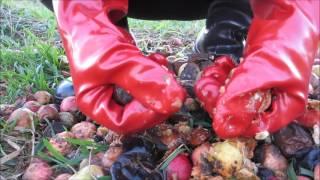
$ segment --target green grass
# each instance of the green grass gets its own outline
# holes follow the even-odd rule
[[[13,103],[17,97],[25,95],[28,89],[32,91],[43,90],[53,91],[57,84],[64,78],[61,72],[63,70],[68,70],[68,67],[62,62],[60,57],[64,56],[64,49],[58,46],[59,42],[59,36],[56,29],[56,22],[53,13],[45,8],[44,6],[35,0],[23,0],[19,1],[13,0],[2,0],[1,2],[0,43],[0,86],[6,88],[0,90],[0,104],[9,103]],[[174,53],[183,54],[191,50],[193,40],[195,39],[196,35],[204,25],[204,21],[192,21],[188,22],[184,21],[149,21],[129,19],[129,25],[136,38],[138,46],[144,51],[155,51],[167,43],[173,37],[182,39],[188,45],[174,49]]]
[[[19,2],[11,0],[12,1],[4,1],[1,5],[1,25],[0,37],[1,41],[0,50],[0,60],[1,64],[0,75],[0,81],[6,86],[5,95],[0,97],[0,104],[5,103],[12,103],[18,97],[24,95],[30,87],[32,91],[41,90],[47,90],[52,92],[52,90],[63,77],[60,70],[67,69],[59,59],[60,56],[64,54],[63,49],[56,46],[55,45],[58,35],[56,31],[56,26],[53,14],[44,8],[41,4],[34,4],[30,1],[19,1]],[[36,7],[40,5],[40,9]]]
[[[129,27],[135,30],[150,30],[155,31],[158,33],[155,35],[160,35],[160,37],[165,37],[165,35],[169,33],[173,33],[179,36],[181,35],[186,36],[194,35],[195,33],[199,32],[204,25],[204,21],[172,21],[168,20],[154,21],[147,20],[129,19]],[[190,37],[185,37],[188,38]]]

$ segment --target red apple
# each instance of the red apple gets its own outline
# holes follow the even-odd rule
[[[93,137],[96,133],[96,127],[93,123],[84,121],[79,123],[78,123],[74,125],[71,129],[71,132],[74,134],[75,138],[82,139],[89,139]]]
[[[67,173],[64,173],[59,175],[53,180],[68,180],[72,175]]]
[[[55,135],[55,136],[50,139],[50,142],[54,149],[61,153],[62,155],[66,155],[70,153],[72,150],[72,145],[68,142],[65,140],[68,138],[74,138],[74,137],[73,133],[65,131],[60,133],[59,133]]]
[[[35,101],[30,101],[26,102],[23,106],[23,107],[27,108],[33,112],[37,112],[41,106],[41,104],[39,102]]]
[[[15,121],[16,123],[16,127],[28,128],[30,127],[33,120],[35,114],[33,112],[26,108],[18,108],[20,109],[16,109],[10,116],[8,120],[8,122],[12,122]]]
[[[51,168],[46,162],[41,160],[38,160],[34,162],[31,162],[29,166],[27,168],[22,178],[24,180],[49,180],[52,176],[53,172]]]
[[[192,165],[187,155],[183,154],[180,154],[174,158],[169,164],[166,170],[167,174],[167,179],[169,180],[173,180],[177,179],[182,180],[189,180],[191,176],[192,166]]]
[[[58,117],[59,115],[59,118],[62,123],[62,124],[68,128],[72,127],[75,123],[76,121],[73,115],[74,114],[72,114],[69,112],[59,112]]]
[[[104,155],[102,159],[102,164],[104,168],[110,168],[112,165],[117,159],[123,151],[123,149],[121,145],[113,145],[109,147],[109,148]]]
[[[45,91],[37,91],[34,95],[34,97],[37,101],[38,102],[43,105],[43,104],[47,104],[50,103],[53,98],[53,97],[49,92]]]
[[[76,99],[75,96],[69,96],[62,100],[60,107],[60,111],[63,112],[76,112],[78,109],[78,107],[76,103]]]
[[[201,164],[202,158],[200,157],[205,157],[209,151],[210,147],[210,144],[209,143],[205,143],[201,145],[194,149],[194,151],[192,153],[192,161],[194,166],[197,166]]]
[[[210,135],[210,133],[207,129],[200,127],[193,129],[191,135],[190,144],[194,146],[196,146],[200,145],[209,139]]]
[[[320,163],[319,163],[315,166],[314,171],[314,180],[320,180]]]
[[[301,117],[297,118],[297,122],[302,125],[308,127],[312,127],[316,124],[320,124],[320,101],[318,100],[308,99],[308,101],[307,108],[305,112]]]
[[[44,105],[42,106],[41,106],[37,112],[38,116],[40,119],[41,120],[45,119],[46,118],[51,120],[54,119],[58,118],[58,110],[51,105]]]

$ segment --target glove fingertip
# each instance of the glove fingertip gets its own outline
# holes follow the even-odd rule
[[[174,113],[180,110],[183,105],[183,103],[186,97],[186,90],[179,86],[178,86],[177,90],[171,101],[168,111],[170,115],[171,114]]]
[[[216,103],[222,87],[220,83],[214,79],[207,77],[208,78],[203,78],[198,81],[194,87],[197,98],[199,99],[204,106],[207,111],[211,114],[213,110],[213,107],[215,107]]]

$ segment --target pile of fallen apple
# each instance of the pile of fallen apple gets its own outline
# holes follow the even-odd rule
[[[195,57],[187,62],[183,60],[177,60],[170,64],[171,71],[175,72],[183,86],[187,89],[189,96],[186,100],[181,111],[175,114],[164,123],[140,133],[128,136],[121,136],[110,130],[97,124],[93,120],[79,112],[73,92],[72,82],[66,80],[60,84],[61,87],[54,96],[45,91],[39,91],[28,97],[20,107],[9,105],[1,105],[0,114],[10,124],[14,124],[13,131],[19,132],[29,128],[37,131],[41,131],[39,139],[47,139],[52,149],[42,148],[40,155],[36,152],[35,156],[30,158],[30,163],[21,178],[25,180],[44,180],[48,179],[65,180],[110,179],[170,179],[174,180],[197,179],[210,179],[214,180],[227,179],[263,179],[267,180],[286,179],[294,177],[301,179],[319,179],[320,169],[320,151],[319,146],[320,123],[315,123],[307,127],[294,123],[276,133],[269,136],[262,140],[257,140],[253,138],[238,138],[223,140],[216,137],[211,127],[209,116],[201,107],[194,96],[193,87],[194,82],[202,69],[211,63],[205,58]],[[307,118],[319,118],[320,87],[319,83],[320,61],[316,59],[310,83],[308,110]],[[86,147],[90,152],[88,156],[84,157],[76,164],[67,164],[65,168],[56,168],[57,163],[56,156],[71,160],[80,153],[79,146],[73,144],[74,140],[80,140],[84,142],[92,142],[107,149],[101,150],[96,149],[92,144]],[[118,87],[113,97],[120,104],[126,104],[131,100],[130,95]]]

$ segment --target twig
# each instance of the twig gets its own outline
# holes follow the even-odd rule
[[[31,138],[32,146],[31,155],[32,159],[30,160],[32,160],[35,154],[35,130],[36,132],[34,122],[33,120],[31,124],[32,132],[31,130],[32,136],[32,140]]]
[[[9,139],[5,138],[4,140],[12,147],[17,150],[20,150],[21,149],[19,145]]]
[[[11,153],[10,153],[7,155],[1,158],[0,159],[0,163],[1,165],[4,164],[9,161],[20,155],[21,151],[23,150],[24,146],[22,148],[15,151]]]

